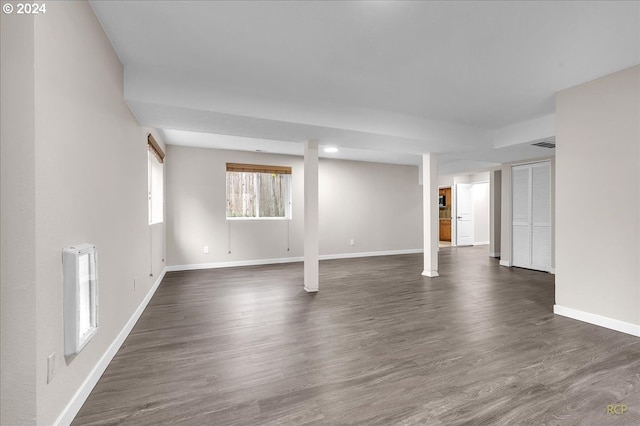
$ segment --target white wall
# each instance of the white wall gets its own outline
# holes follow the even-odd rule
[[[4,78],[6,65],[11,64],[12,71],[34,76],[23,92],[10,94],[19,103],[33,94],[32,118],[19,123],[24,134],[34,136],[28,161],[17,151],[4,149],[5,142],[14,148],[18,140],[5,140],[5,119],[3,107],[3,156],[2,185],[3,227],[5,207],[18,201],[23,208],[26,246],[19,245],[11,252],[5,251],[6,235],[2,233],[3,359],[2,424],[53,424],[102,358],[149,291],[162,270],[162,226],[149,227],[147,212],[147,133],[137,122],[123,100],[122,67],[88,2],[49,2],[46,15],[37,18],[26,36],[32,39],[33,55],[13,51],[8,59],[4,55],[4,41],[24,36],[25,27],[5,26],[4,15],[2,73]],[[97,334],[77,356],[64,359],[62,276],[61,251],[67,246],[85,242],[95,243],[98,249],[99,325]],[[15,370],[16,374],[35,378],[35,383],[27,382],[28,392],[19,391],[22,399],[8,412],[4,412],[5,398],[10,399],[13,391],[4,392],[5,371]],[[4,264],[29,259],[31,266],[26,269],[26,281],[5,282]],[[34,204],[25,204],[13,188],[35,180]],[[5,316],[4,304],[25,308],[25,316],[35,307],[35,322],[22,324],[22,315]],[[47,385],[47,355],[56,354],[55,375],[52,382]],[[4,289],[24,284],[28,291],[18,295]],[[23,358],[17,363],[11,354],[18,350]],[[13,331],[23,329],[25,325],[29,328],[18,338]],[[27,17],[12,14],[11,19],[27,21]],[[29,271],[33,271],[35,279],[31,284]],[[5,163],[23,166],[4,168]],[[137,278],[137,289],[133,285],[133,277]],[[29,420],[25,421],[23,413],[29,413]],[[8,131],[12,132],[16,123],[12,123]],[[158,253],[150,254],[154,246]],[[5,365],[5,350],[9,356]]]
[[[167,258],[169,266],[192,265],[208,266],[221,263],[296,258],[303,257],[303,157],[173,146],[168,146],[167,177]],[[422,249],[422,199],[417,177],[418,167],[321,159],[319,169],[320,255],[327,255]],[[292,166],[292,220],[237,220],[227,221],[225,216],[226,194],[225,178],[227,162]],[[202,253],[204,245],[209,246],[209,254]],[[355,240],[354,247],[349,244],[351,239]]]
[[[557,132],[556,140],[557,178],[557,230],[556,305],[630,324],[640,325],[640,124],[640,65],[579,86],[558,93],[556,98]]]

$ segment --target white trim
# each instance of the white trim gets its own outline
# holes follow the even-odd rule
[[[500,260],[499,264],[500,266],[511,267],[511,265],[510,261],[502,260]]]
[[[475,246],[484,245],[488,245],[491,243],[488,241],[484,241],[480,242],[474,242],[473,245]]]
[[[551,274],[555,275],[556,274],[555,269],[556,268],[550,268],[548,272]]]
[[[167,270],[165,267],[155,282],[136,310],[108,348],[95,366],[55,421],[54,425],[70,425],[95,386],[110,363],[139,319],[161,282]]]
[[[438,277],[439,275],[439,273],[437,271],[433,270],[424,270],[422,273],[423,276],[432,277]]]
[[[292,220],[292,218],[290,217],[284,216],[286,217],[226,217],[226,220],[231,221],[281,221]]]
[[[537,159],[527,160],[523,160],[519,162],[508,163],[511,167],[516,166],[520,166],[537,164],[541,163],[548,162],[550,163],[553,157],[541,157]],[[531,141],[534,142],[536,141]]]
[[[320,260],[346,259],[347,258],[371,257],[380,256],[398,255],[405,254],[416,254],[425,252],[423,249],[405,249],[403,250],[398,250],[382,251],[372,252],[350,253],[334,254],[324,255],[320,255]]]
[[[626,322],[607,317],[578,310],[558,305],[554,305],[554,314],[563,316],[602,327],[628,334],[635,336],[640,337],[640,325]]]
[[[304,258],[302,257],[291,257],[289,258],[259,259],[255,260],[234,261],[196,264],[177,265],[167,266],[167,272],[192,270],[209,269],[234,267],[245,266],[252,266],[273,264],[303,262]]]
[[[500,252],[491,252],[490,251],[489,256],[495,258],[499,258],[501,254]]]
[[[250,266],[300,262],[304,261],[304,257],[291,257],[287,258],[262,259],[252,260],[248,260],[221,262],[180,265],[173,265],[166,268],[167,272],[205,269],[225,268],[229,267]],[[397,250],[370,252],[350,253],[320,255],[319,260],[328,260],[354,258],[395,255],[423,253],[423,249],[406,249],[402,250]]]

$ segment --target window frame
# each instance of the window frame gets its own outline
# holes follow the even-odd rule
[[[164,223],[164,162],[165,154],[162,149],[150,133],[148,136],[148,208],[148,222],[149,226]],[[159,175],[161,175],[160,188],[155,188],[154,185],[158,185],[154,180],[153,176],[155,167],[159,167]],[[160,201],[156,200],[155,194],[160,194]]]
[[[225,216],[226,220],[235,221],[279,221],[292,220],[292,188],[291,167],[232,163],[227,163],[225,175],[225,183],[229,172],[247,173],[254,174],[256,183],[255,188],[255,210],[256,216],[228,216],[227,206],[229,201],[229,195],[227,191],[227,185],[225,185]],[[286,178],[285,192],[284,196],[285,202],[285,216],[280,217],[260,216],[260,174],[273,174],[284,175]]]

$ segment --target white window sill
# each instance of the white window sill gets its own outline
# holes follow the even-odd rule
[[[226,220],[233,221],[284,221],[291,220],[291,218],[283,217],[227,217]]]

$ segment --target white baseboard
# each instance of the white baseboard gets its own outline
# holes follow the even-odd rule
[[[549,273],[554,275],[556,274],[555,269],[556,268],[550,268],[549,272],[548,270]]]
[[[622,321],[603,316],[582,311],[558,305],[554,305],[554,313],[559,315],[577,320],[595,325],[617,331],[635,336],[640,337],[640,325],[635,324]]]
[[[319,256],[321,261],[322,260],[345,259],[350,258],[368,257],[381,256],[398,255],[405,254],[413,254],[422,253],[425,251],[422,249],[405,249],[403,250],[397,250],[383,251],[371,252],[349,253],[338,254],[322,255]]]
[[[511,267],[511,265],[510,261],[500,260],[499,264],[500,266]]]
[[[439,275],[440,274],[436,271],[432,270],[424,270],[422,273],[423,276],[432,277],[438,277]]]
[[[167,269],[165,267],[149,291],[123,328],[111,344],[93,369],[58,417],[54,424],[62,426],[70,425],[111,361],[118,351],[144,311],[165,275]]]
[[[473,245],[475,246],[484,245],[488,245],[491,243],[488,241],[484,241],[480,242],[474,242]]]
[[[182,271],[204,269],[209,269],[233,267],[246,266],[253,266],[274,264],[303,262],[305,257],[291,257],[285,258],[264,259],[220,262],[196,264],[178,265],[173,265],[166,268],[167,272],[174,271]],[[423,249],[405,249],[403,250],[397,250],[370,252],[348,253],[322,255],[318,256],[320,260],[329,260],[353,258],[394,255],[423,253]]]
[[[305,259],[302,257],[290,257],[288,258],[260,259],[254,260],[219,262],[195,264],[177,265],[167,266],[167,272],[192,270],[209,269],[234,267],[245,266],[252,266],[273,264],[301,262]]]
[[[494,258],[498,258],[502,255],[501,254],[500,252],[491,252],[490,251],[489,256]]]

